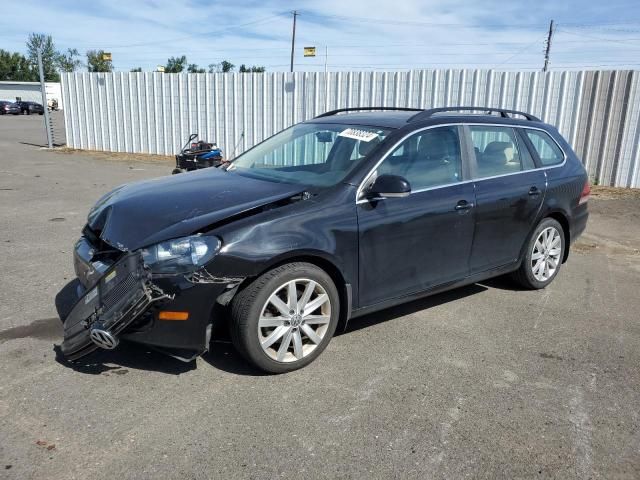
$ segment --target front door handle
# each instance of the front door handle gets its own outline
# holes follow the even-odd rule
[[[532,186],[529,190],[528,194],[531,196],[536,196],[541,194],[541,191],[536,186]]]
[[[455,205],[455,210],[459,211],[463,210],[467,210],[472,209],[474,205],[473,202],[469,202],[465,200],[461,200]]]

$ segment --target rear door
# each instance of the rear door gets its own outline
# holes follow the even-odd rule
[[[358,199],[357,207],[359,234],[359,306],[364,307],[386,300],[425,290],[440,284],[465,277],[468,273],[468,263],[474,227],[473,215],[474,195],[472,182],[463,182],[466,172],[461,151],[459,126],[447,126],[428,129],[415,133],[395,148],[376,169],[376,174],[393,174],[405,177],[411,185],[411,194],[403,198]]]
[[[473,148],[472,175],[474,179],[476,201],[475,230],[470,263],[470,274],[476,273],[509,264],[517,260],[526,239],[534,224],[543,201],[546,188],[546,179],[544,171],[536,168],[530,153],[514,128],[506,126],[478,125],[469,125],[465,129],[469,143]]]

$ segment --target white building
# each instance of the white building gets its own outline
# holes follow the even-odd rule
[[[15,101],[18,97],[25,101],[33,101],[38,103],[42,103],[42,99],[40,89],[40,82],[0,81],[0,100]],[[63,109],[62,100],[61,87],[59,82],[45,82],[47,101],[57,99],[59,108]]]

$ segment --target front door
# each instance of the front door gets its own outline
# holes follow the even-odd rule
[[[416,133],[397,146],[378,167],[374,175],[391,174],[403,176],[411,185],[412,194],[403,198],[359,198],[357,207],[359,231],[359,307],[364,307],[397,297],[426,290],[435,286],[465,277],[468,273],[468,264],[474,229],[474,191],[472,182],[463,183],[463,157],[461,153],[459,128],[447,126],[427,129]]]

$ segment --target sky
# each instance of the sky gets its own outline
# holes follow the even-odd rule
[[[328,70],[401,70],[431,68],[479,68],[503,70],[538,70],[543,66],[545,42],[551,18],[557,23],[551,49],[551,70],[640,68],[640,0],[634,0],[446,0],[295,0],[222,0],[1,0],[0,27],[0,48],[24,53],[27,36],[33,31],[52,35],[57,49],[77,48],[82,53],[90,49],[102,49],[112,53],[115,70],[123,72],[139,66],[148,71],[166,63],[168,57],[186,55],[189,62],[203,66],[227,60],[235,64],[262,65],[269,71],[289,71],[293,11],[298,11],[294,67],[296,71],[324,71],[326,62]],[[305,46],[316,46],[316,58],[305,58],[302,53]]]

